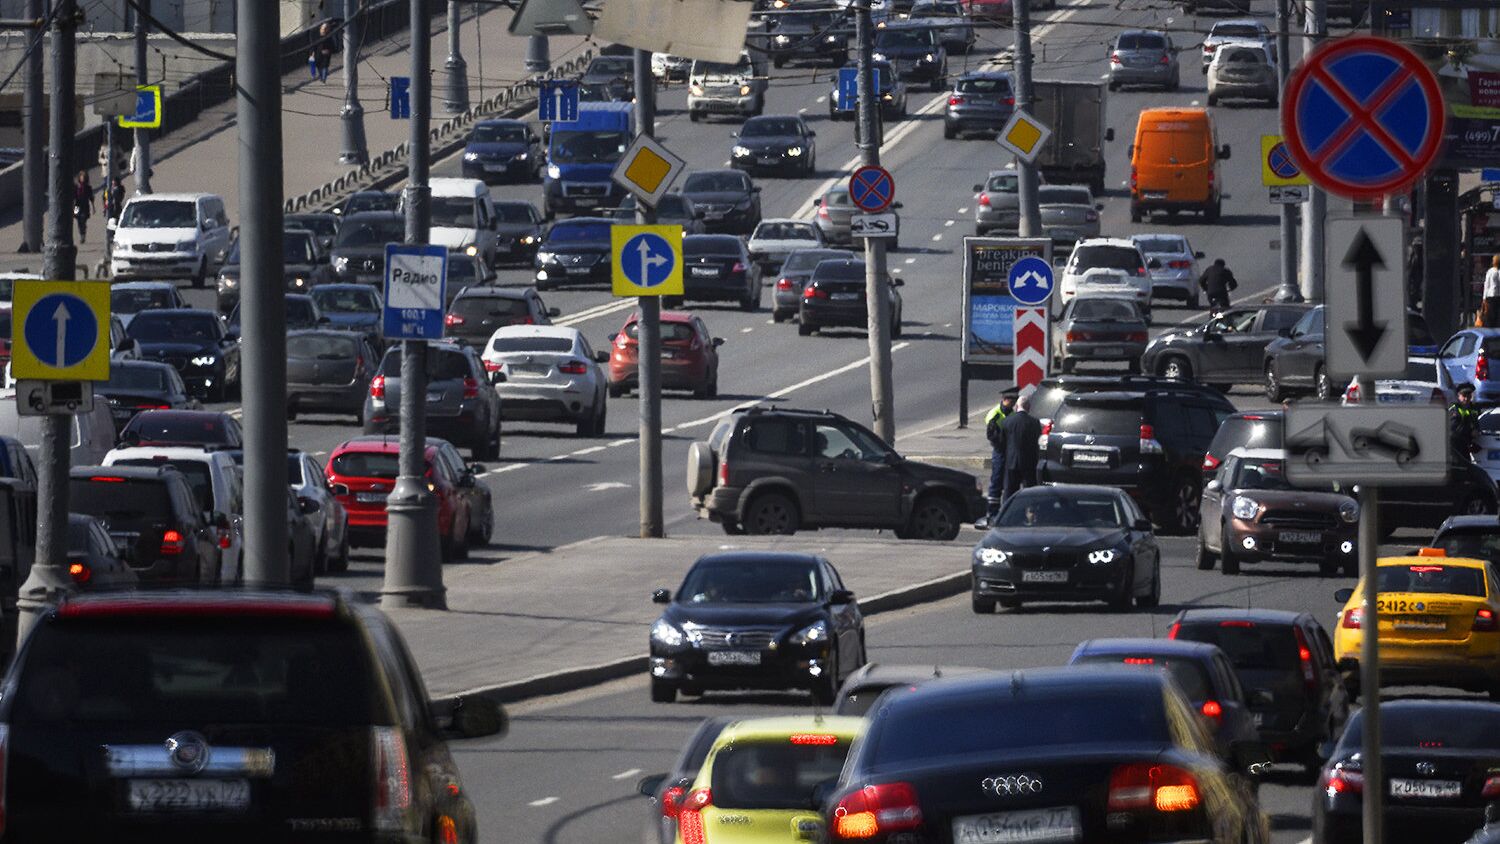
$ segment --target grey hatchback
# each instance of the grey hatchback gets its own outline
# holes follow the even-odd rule
[[[852,251],[838,249],[801,249],[790,253],[782,264],[773,288],[773,321],[781,322],[797,314],[800,306],[803,291],[819,263],[825,260],[854,260],[856,256]]]
[[[427,434],[468,446],[475,460],[492,460],[499,456],[501,437],[501,399],[492,385],[505,379],[503,373],[488,374],[479,354],[470,346],[449,341],[429,342],[426,370],[427,378],[426,398]],[[371,380],[363,411],[363,429],[366,434],[397,434],[400,429],[400,403],[402,346],[393,346],[385,355],[378,374]]]
[[[286,340],[287,368],[287,388],[286,411],[288,419],[295,419],[298,412],[353,414],[360,422],[371,379],[380,357],[363,333],[329,329],[291,331]]]
[[[1124,85],[1158,86],[1170,91],[1177,90],[1181,81],[1176,49],[1167,33],[1153,30],[1126,30],[1117,36],[1109,54],[1108,89],[1113,91]]]
[[[1012,78],[1008,72],[980,71],[963,74],[959,77],[948,97],[944,120],[944,137],[950,140],[968,132],[979,132],[992,136],[1000,131],[1011,117],[1016,106]]]

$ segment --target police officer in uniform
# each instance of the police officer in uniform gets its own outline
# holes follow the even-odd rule
[[[1457,400],[1448,408],[1449,422],[1449,438],[1451,461],[1457,464],[1470,463],[1472,453],[1477,451],[1477,423],[1479,412],[1473,403],[1474,384],[1465,382],[1456,388]]]
[[[1012,411],[1017,397],[1012,393],[1004,393],[1000,400],[985,416],[985,432],[992,449],[990,482],[987,491],[988,508],[986,517],[978,527],[986,527],[989,521],[997,514],[1003,498],[1004,468],[1004,441],[1002,426],[1005,419]]]

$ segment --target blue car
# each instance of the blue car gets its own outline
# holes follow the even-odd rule
[[[1457,385],[1467,382],[1475,385],[1474,402],[1483,405],[1500,404],[1500,328],[1467,328],[1454,333],[1437,353],[1437,373],[1440,385],[1450,394]]]
[[[489,183],[507,180],[514,181],[538,181],[544,162],[541,139],[525,121],[510,119],[493,119],[477,122],[471,131],[462,155],[462,174],[464,178],[479,179]]]
[[[330,327],[346,330],[360,332],[377,344],[382,332],[381,323],[383,311],[383,304],[380,291],[370,285],[359,283],[324,284],[314,288],[309,294],[321,315],[327,319]]]

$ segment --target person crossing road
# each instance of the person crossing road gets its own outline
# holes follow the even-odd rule
[[[1230,293],[1237,288],[1238,284],[1233,272],[1229,270],[1223,258],[1218,258],[1201,276],[1198,282],[1199,286],[1206,293],[1209,310],[1226,309],[1230,306]]]

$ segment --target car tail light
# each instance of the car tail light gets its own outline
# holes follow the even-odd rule
[[[1166,638],[1174,640],[1178,637],[1181,627],[1180,623],[1173,623],[1170,627]]]
[[[1136,166],[1132,165],[1130,171],[1130,186],[1134,191],[1138,186],[1138,170]]]
[[[1065,341],[1069,343],[1086,341],[1091,338],[1091,333],[1084,331],[1070,331],[1065,333]]]
[[[91,579],[92,573],[90,568],[85,562],[73,562],[69,564],[68,572],[73,582],[79,584],[87,584]]]
[[[0,725],[0,835],[4,834],[6,830],[8,815],[6,799],[8,772],[8,762],[9,754],[8,749],[9,725]]]
[[[397,727],[371,727],[374,782],[373,818],[375,829],[385,831],[402,831],[405,826],[406,815],[412,804],[412,787],[410,765],[403,735]]]
[[[1207,185],[1211,188],[1214,184],[1215,180],[1213,168],[1210,168],[1207,172]]]
[[[1217,44],[1205,44],[1203,48],[1205,53],[1212,53],[1216,51]]]
[[[372,398],[379,399],[384,399],[386,394],[385,387],[385,379],[384,375],[377,375],[371,380],[369,388],[369,394]]]
[[[444,325],[447,327],[463,326],[467,322],[461,315],[450,313],[444,317]]]
[[[1172,269],[1189,269],[1193,266],[1191,261],[1178,259],[1180,260],[1172,260],[1168,262],[1167,266]]]
[[[163,532],[159,553],[163,556],[173,556],[181,554],[185,549],[185,542],[182,533],[174,529],[170,529]]]
[[[727,486],[729,482],[729,465],[726,459],[721,459],[719,465],[719,470],[718,475],[720,486]]]
[[[1341,626],[1346,629],[1361,629],[1363,612],[1361,607],[1349,608],[1344,613],[1341,622]]]
[[[1218,701],[1210,699],[1202,703],[1200,711],[1204,718],[1211,722],[1215,729],[1222,723],[1223,711],[1222,705]]]
[[[1170,60],[1169,56],[1164,54],[1159,58],[1159,64],[1166,65],[1170,64]]]
[[[1447,401],[1447,397],[1440,388],[1434,387],[1431,392],[1430,399],[1430,403],[1440,405],[1444,405]]]
[[[1124,342],[1147,342],[1148,338],[1148,333],[1143,331],[1141,332],[1129,332],[1124,335]]]
[[[1085,213],[1085,218],[1087,222],[1097,222],[1099,219],[1099,214],[1094,211],[1089,211]]]
[[[220,549],[230,549],[232,542],[232,535],[230,531],[222,530],[218,534],[218,539],[217,544]]]
[[[1111,776],[1108,794],[1107,807],[1109,811],[1152,809],[1162,812],[1188,811],[1197,808],[1201,800],[1196,779],[1190,772],[1173,766],[1135,763],[1116,767]]]
[[[686,790],[681,786],[673,786],[666,789],[661,796],[660,811],[663,817],[675,819],[681,810],[681,804]]]
[[[629,339],[630,339],[625,331],[621,331],[616,338],[616,347],[621,350],[626,350],[629,346]]]
[[[1004,99],[1003,102],[1006,105],[1011,106],[1015,105],[1016,101],[1014,96],[1011,96]]]
[[[1161,454],[1163,450],[1160,442],[1155,439],[1154,434],[1154,426],[1147,424],[1142,424],[1139,429],[1139,451],[1143,454]]]
[[[678,817],[678,830],[684,844],[707,844],[706,832],[700,810],[711,805],[711,790],[706,788],[698,788],[689,793],[683,801]]]
[[[794,745],[831,746],[838,743],[838,736],[833,734],[807,733],[798,733],[789,736],[789,742]]]
[[[1475,367],[1475,380],[1488,380],[1490,373],[1489,359],[1482,353],[1477,359]]]
[[[991,201],[987,193],[980,193],[977,200],[978,204],[983,207],[991,207]]]
[[[1324,788],[1329,797],[1344,793],[1361,793],[1363,789],[1363,776],[1361,763],[1351,760],[1336,764],[1324,777]]]
[[[817,216],[822,219],[829,219],[830,215],[826,205],[820,205],[818,209]]]
[[[731,272],[737,273],[746,272],[746,264],[737,260],[731,268]]]
[[[504,364],[500,362],[486,360],[483,361],[486,372],[491,373],[501,371],[503,368]]]
[[[1117,65],[1122,64],[1122,60],[1121,56],[1117,53],[1112,53],[1110,56],[1110,60],[1111,64]]]
[[[478,398],[479,385],[478,381],[470,376],[463,379],[463,391],[462,395],[464,399]]]
[[[1477,632],[1493,632],[1500,628],[1497,624],[1497,620],[1495,614],[1491,609],[1482,607],[1477,610],[1473,624],[1472,629]]]
[[[952,95],[948,98],[947,105],[952,106],[959,105],[964,103],[964,97],[956,95]]]
[[[1492,799],[1500,796],[1500,776],[1489,776],[1484,783],[1481,796],[1487,799]]]
[[[125,481],[124,477],[102,476],[95,476],[88,479],[92,482],[99,483],[99,482],[108,483],[124,483]]]
[[[1318,687],[1316,672],[1313,664],[1312,653],[1303,630],[1299,627],[1293,627],[1294,632],[1297,643],[1300,664],[1305,688],[1310,692],[1316,692]]]
[[[794,283],[792,279],[784,277],[777,280],[776,286],[778,290],[790,290],[794,288]]]
[[[825,291],[810,283],[803,291],[803,298],[829,299],[830,295]]]
[[[1139,666],[1149,666],[1155,664],[1154,658],[1148,657],[1126,657],[1122,659],[1122,663],[1126,665]]]
[[[587,366],[584,362],[576,360],[571,360],[558,367],[559,371],[566,374],[575,375],[584,375],[587,371]]]
[[[918,828],[922,823],[922,813],[914,787],[904,781],[866,786],[840,800],[834,811],[834,840],[854,840],[871,838],[882,834]]]
[[[1203,459],[1202,466],[1202,470],[1206,472],[1216,471],[1221,462],[1221,459],[1211,453],[1206,453]]]

